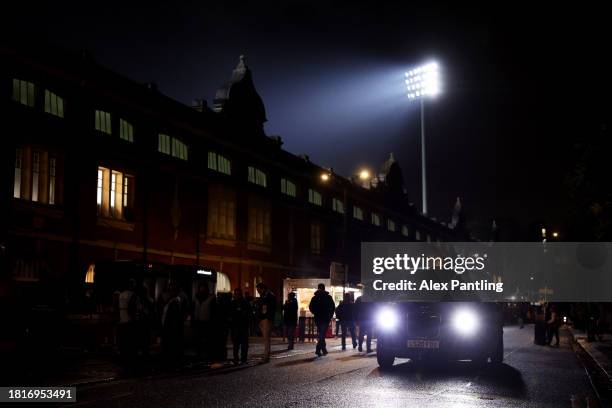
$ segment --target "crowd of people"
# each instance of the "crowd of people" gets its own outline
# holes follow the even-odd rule
[[[154,330],[158,333],[161,340],[161,354],[169,365],[181,365],[186,347],[185,326],[190,327],[193,350],[205,362],[224,362],[228,360],[227,339],[231,339],[233,349],[232,362],[237,365],[246,363],[249,355],[249,336],[261,336],[263,345],[262,364],[270,361],[271,338],[277,315],[277,299],[273,292],[262,282],[255,287],[259,296],[255,298],[237,288],[231,293],[212,294],[207,283],[200,284],[197,292],[192,300],[178,285],[170,284],[157,300],[151,298],[146,287],[137,285],[134,280],[129,280],[118,295],[117,302],[118,317],[117,340],[122,361],[127,364],[133,364],[139,359],[148,356]],[[335,315],[337,328],[341,333],[342,350],[346,350],[346,339],[349,335],[354,349],[358,347],[360,352],[365,339],[367,352],[371,352],[372,323],[368,305],[359,298],[355,301],[351,293],[346,293],[337,308],[331,296],[320,283],[308,306],[312,314],[317,338],[315,353],[320,357],[327,354],[326,337],[331,335],[330,324]],[[282,334],[287,340],[287,349],[292,350],[295,346],[296,330],[299,326],[298,305],[295,292],[290,292],[282,306]]]

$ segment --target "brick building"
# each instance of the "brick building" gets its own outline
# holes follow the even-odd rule
[[[242,56],[228,83],[218,90],[212,108],[201,102],[190,108],[161,94],[153,84],[139,84],[101,66],[87,53],[77,54],[51,48],[0,47],[0,107],[4,123],[0,196],[3,216],[1,234],[6,270],[17,281],[59,281],[67,287],[76,287],[85,280],[88,269],[98,261],[127,259],[168,264],[205,265],[226,275],[231,286],[252,292],[254,283],[263,280],[279,292],[284,278],[329,278],[330,262],[348,263],[351,283],[359,282],[359,253],[361,241],[462,240],[463,234],[418,213],[408,201],[399,164],[391,157],[372,180],[354,182],[282,149],[282,139],[264,134],[265,107],[254,86],[251,73]]]

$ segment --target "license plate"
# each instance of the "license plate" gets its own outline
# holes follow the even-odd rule
[[[410,348],[431,349],[439,349],[439,340],[422,340],[416,339],[414,340],[408,340],[407,343],[407,347]]]

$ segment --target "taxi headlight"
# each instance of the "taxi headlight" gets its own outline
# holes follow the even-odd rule
[[[477,315],[474,311],[467,309],[461,309],[454,312],[452,316],[452,325],[456,332],[462,335],[466,336],[470,336],[474,334],[477,330],[479,326],[479,320]]]
[[[395,329],[399,323],[399,315],[397,311],[389,307],[386,307],[380,310],[379,310],[376,316],[376,322],[378,327],[383,330],[387,331]]]

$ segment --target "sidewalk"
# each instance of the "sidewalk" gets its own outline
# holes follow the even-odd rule
[[[578,344],[595,362],[600,369],[607,374],[608,381],[612,383],[612,335],[607,334],[603,341],[598,341],[588,342],[586,333],[582,331],[570,327],[569,330],[572,334],[574,339]]]
[[[164,366],[158,353],[152,354],[148,360],[135,369],[128,371],[119,364],[117,355],[112,353],[81,353],[66,351],[55,357],[52,370],[40,379],[50,386],[80,386],[131,378],[142,377],[150,377],[187,372],[205,372],[209,370],[224,370],[241,369],[258,364],[263,354],[263,343],[261,337],[250,337],[248,360],[247,365],[235,366],[230,361],[212,364],[201,361],[193,350],[186,350],[182,365],[173,369]],[[303,354],[314,354],[316,342],[309,341],[301,342],[296,342],[293,350],[287,350],[287,343],[280,338],[272,338],[271,351],[271,359],[280,359]],[[331,338],[327,340],[328,349],[335,349],[340,348],[340,339]],[[227,342],[228,358],[232,359],[232,343]]]

